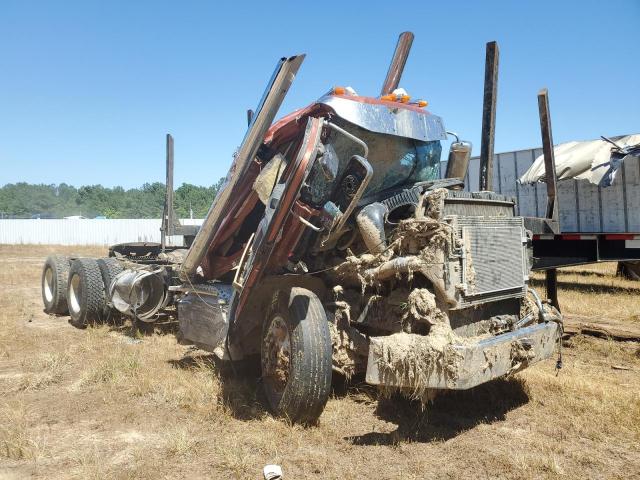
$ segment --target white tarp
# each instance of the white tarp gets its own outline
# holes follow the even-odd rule
[[[554,151],[557,179],[586,179],[592,183],[604,187],[610,186],[615,178],[617,172],[627,156],[640,156],[640,134],[621,136],[612,139],[621,149],[617,149],[611,143],[601,139],[590,141],[562,143],[554,147]],[[532,184],[536,182],[545,180],[545,170],[544,159],[542,155],[537,157],[533,164],[518,180],[520,184]]]

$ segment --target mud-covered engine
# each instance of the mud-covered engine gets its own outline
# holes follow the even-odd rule
[[[514,216],[514,202],[502,196],[483,192],[475,194],[441,188],[429,189],[416,187],[401,192],[387,199],[365,206],[357,216],[357,224],[368,253],[347,256],[346,261],[336,267],[337,278],[348,284],[359,284],[363,288],[381,288],[386,281],[400,280],[403,274],[411,283],[416,274],[420,274],[434,294],[440,309],[446,311],[463,309],[500,300],[525,297],[529,269],[527,253],[527,237],[522,218]]]
[[[387,358],[393,365],[407,361],[414,368],[425,362],[433,365],[450,365],[452,369],[440,368],[438,381],[424,381],[421,385],[455,386],[458,376],[457,365],[465,359],[457,357],[453,345],[474,342],[512,329],[528,310],[527,288],[528,272],[527,237],[522,218],[514,215],[514,202],[502,196],[487,192],[471,193],[441,188],[435,183],[404,190],[378,202],[371,203],[360,210],[356,222],[362,242],[354,242],[328,275],[329,282],[334,285],[334,358],[337,369],[348,375],[364,368],[363,362],[368,355],[371,370],[379,374],[379,362],[371,366],[372,348],[376,359]],[[432,356],[430,360],[411,357],[409,362],[404,355],[415,350]],[[409,348],[402,342],[419,343],[419,348]],[[531,322],[538,318],[531,313]]]

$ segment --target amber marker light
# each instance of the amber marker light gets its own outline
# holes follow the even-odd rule
[[[380,100],[393,102],[400,103],[409,103],[411,97],[408,95],[389,94],[380,97]]]

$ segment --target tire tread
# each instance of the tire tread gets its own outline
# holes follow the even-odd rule
[[[330,394],[332,370],[331,360],[332,350],[331,339],[324,309],[318,297],[312,292],[304,288],[294,287],[289,291],[276,293],[267,319],[271,319],[275,307],[281,311],[286,309],[288,313],[287,317],[290,330],[291,352],[291,365],[290,378],[278,406],[270,405],[276,414],[286,417],[293,422],[305,424],[315,424],[322,413]]]
[[[80,276],[80,280],[82,287],[81,291],[80,308],[79,314],[75,316],[72,313],[72,318],[78,326],[83,326],[100,320],[105,303],[104,286],[101,272],[96,259],[90,258],[79,258],[72,261],[69,276],[69,280],[75,272]]]
[[[120,317],[119,312],[114,308],[108,307],[109,292],[109,288],[113,280],[118,274],[124,270],[124,269],[120,261],[112,257],[102,258],[96,260],[102,277],[104,292],[104,300],[102,308],[102,319],[106,321],[116,317]]]
[[[68,313],[67,298],[67,283],[70,265],[70,261],[68,257],[61,255],[49,255],[45,261],[43,269],[41,282],[43,301],[46,313],[64,315]],[[53,290],[53,300],[48,307],[44,293],[44,283],[47,267],[53,268],[55,287]]]

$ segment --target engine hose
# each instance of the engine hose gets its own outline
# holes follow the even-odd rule
[[[541,299],[537,292],[532,288],[530,288],[527,290],[531,293],[534,298],[536,305],[537,306],[539,311],[538,314],[540,320],[544,322],[544,310]]]
[[[420,272],[431,282],[434,288],[436,296],[444,303],[451,307],[457,304],[456,300],[450,297],[445,288],[444,281],[433,274],[428,267],[434,264],[426,264],[424,260],[416,256],[406,256],[404,257],[397,257],[382,264],[376,267],[365,270],[364,274],[364,278],[366,282],[371,284],[377,281],[383,281],[392,277],[399,273]]]

